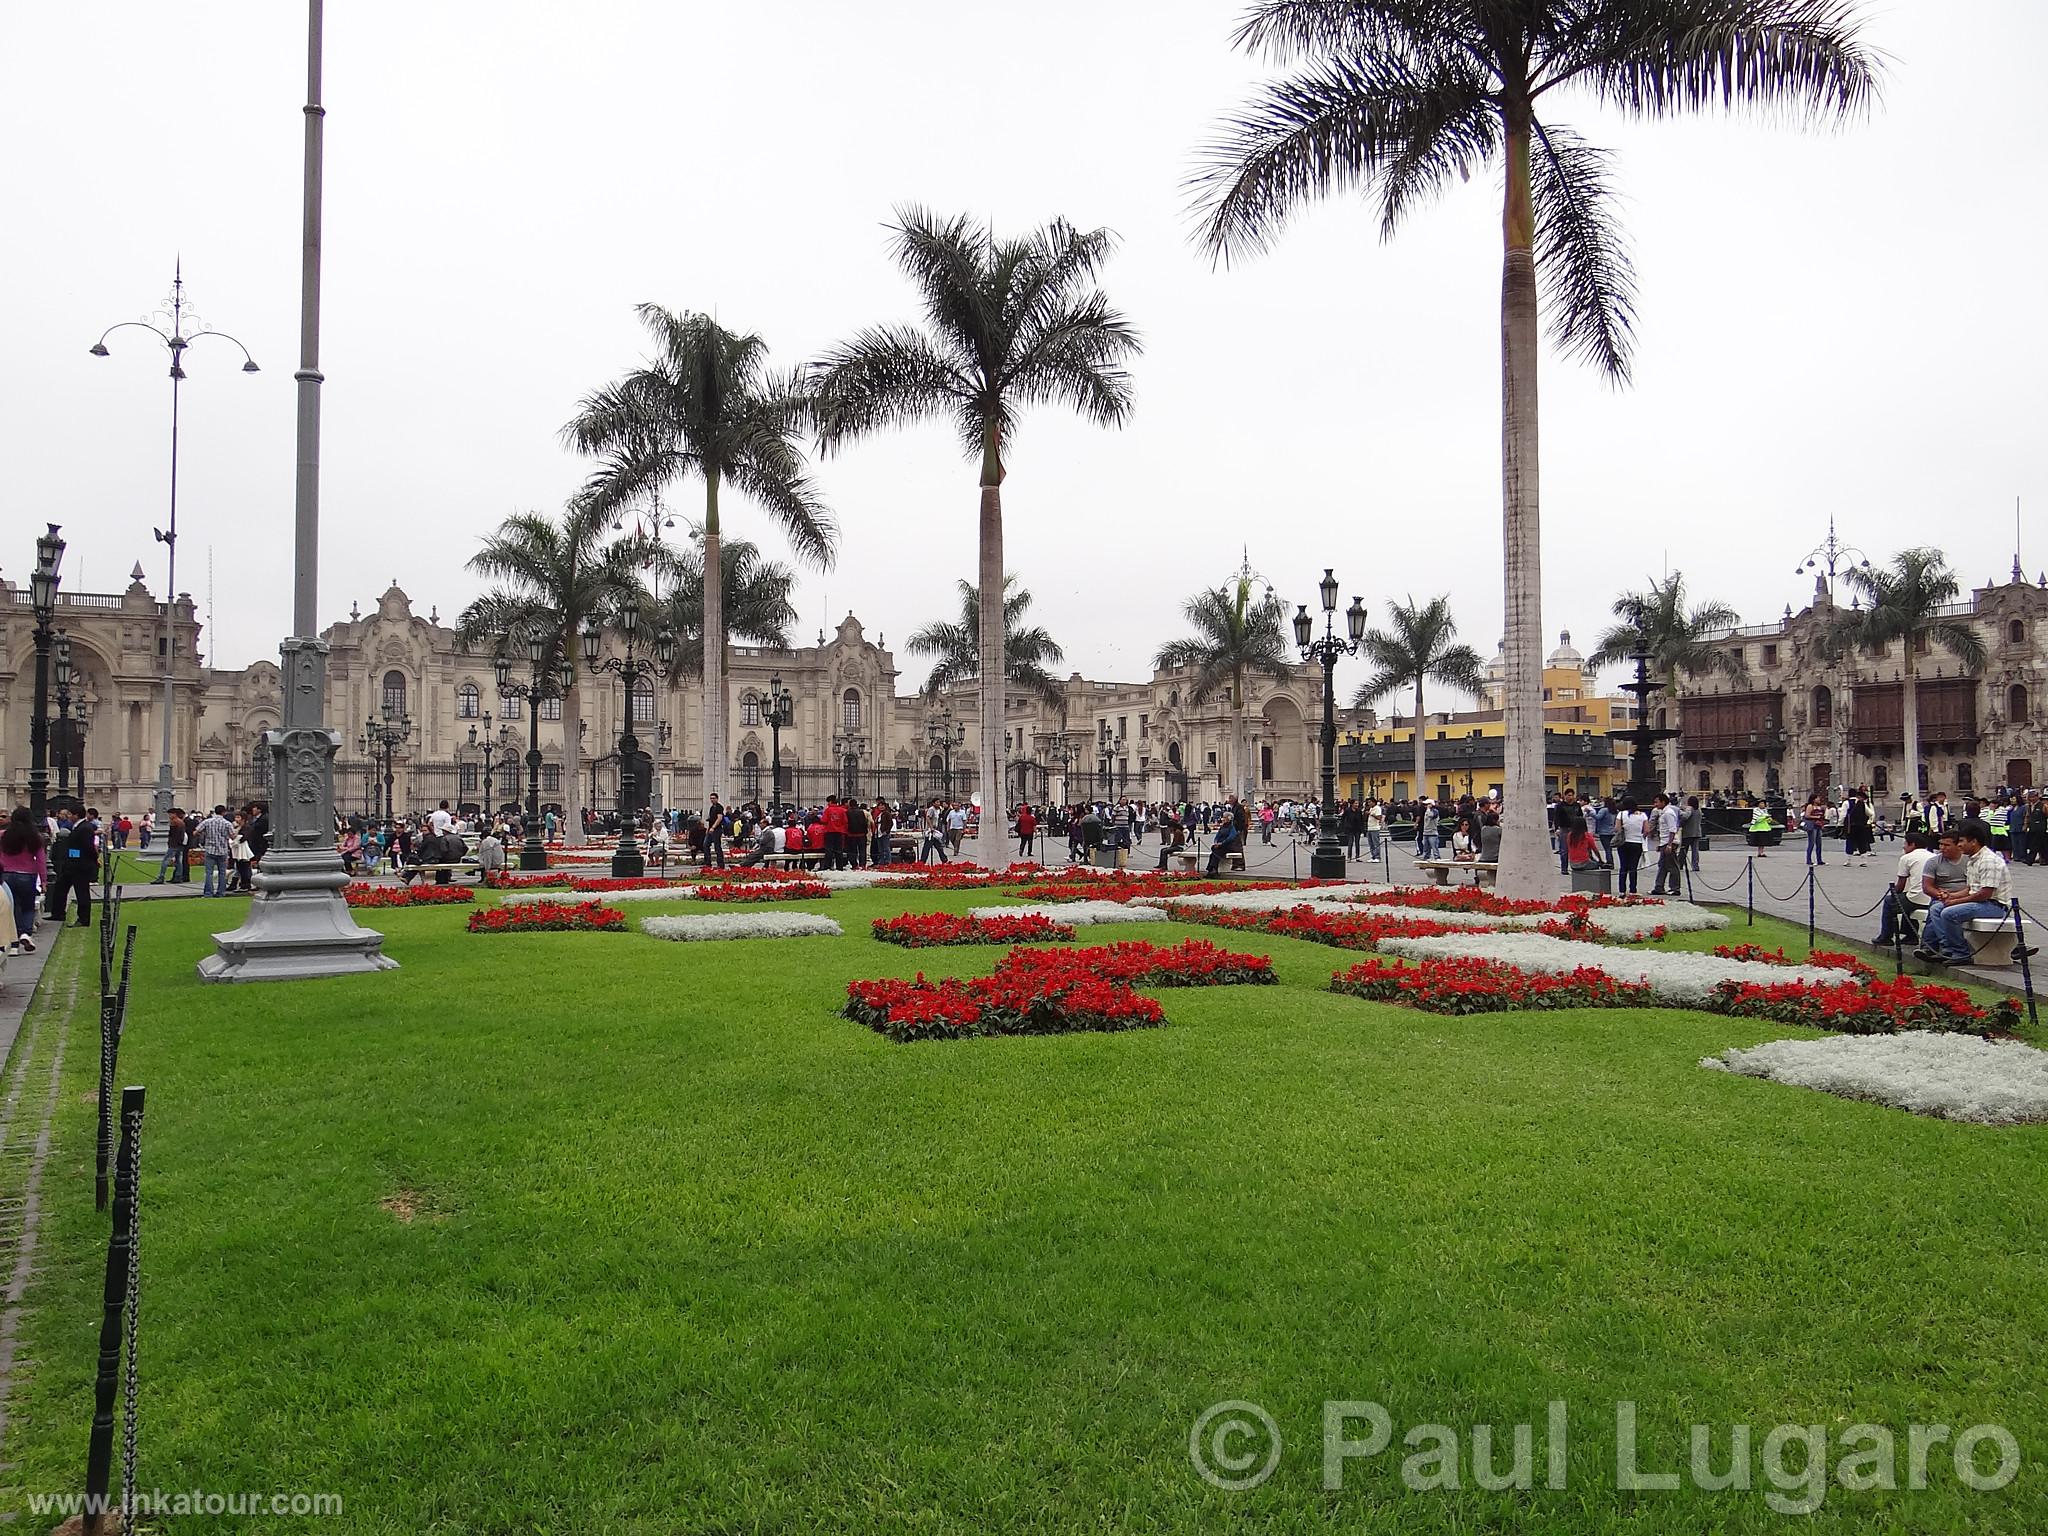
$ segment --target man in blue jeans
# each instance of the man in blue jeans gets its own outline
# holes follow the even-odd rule
[[[1982,818],[1970,816],[1958,828],[1965,865],[1965,888],[1951,902],[1937,902],[1929,909],[1922,946],[1914,952],[1922,958],[1940,963],[1967,964],[1975,957],[1969,941],[1969,923],[1979,919],[1999,920],[2005,917],[2010,896],[2009,874],[2004,859],[1991,845],[1991,828]]]
[[[225,805],[217,805],[195,830],[193,840],[201,847],[204,863],[202,897],[226,896],[234,829],[232,823],[227,819]]]

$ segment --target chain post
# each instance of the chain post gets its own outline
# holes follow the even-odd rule
[[[124,1130],[115,1167],[113,1221],[106,1263],[93,1418],[91,1422],[83,1520],[84,1536],[97,1536],[107,1507],[113,1450],[114,1401],[120,1382],[128,1288],[133,1278],[130,1262],[137,1140],[126,1132],[131,1125],[139,1137],[145,1090],[138,1086],[122,1090],[121,1120]]]
[[[2020,964],[2027,1003],[2030,1028],[2038,1032],[2038,1018],[2036,997],[2032,982],[2030,961],[2031,951],[2027,945],[2023,922],[2021,902],[2014,897],[2011,901],[2011,912],[2015,932],[2014,941],[2014,953]]]

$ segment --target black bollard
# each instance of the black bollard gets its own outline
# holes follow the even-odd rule
[[[1747,921],[1749,926],[1754,926],[1754,891],[1755,887],[1754,858],[1753,855],[1747,863],[1747,894],[1746,898],[1747,912]]]
[[[1809,951],[1813,948],[1816,941],[1816,875],[1810,866],[1807,872],[1807,880],[1809,907]]]
[[[2014,952],[2020,964],[2028,1011],[2030,1029],[2038,1031],[2038,1019],[2036,999],[2031,980],[2030,951],[2026,943],[2021,904],[2015,897],[2011,902],[2011,912],[2015,931]]]

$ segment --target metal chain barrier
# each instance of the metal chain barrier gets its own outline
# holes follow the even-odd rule
[[[1710,892],[1723,893],[1734,890],[1746,877],[1746,873],[1739,873],[1724,885],[1717,885],[1703,879],[1695,872],[1691,877],[1692,883]]]
[[[1800,886],[1790,893],[1782,894],[1772,891],[1762,877],[1758,876],[1755,881],[1759,888],[1768,896],[1777,901],[1786,902],[1794,900],[1802,891],[1805,883],[1803,878]]]
[[[1839,915],[1849,920],[1859,921],[1879,911],[1885,904],[1890,894],[1889,890],[1870,907],[1858,912],[1847,911],[1834,902],[1823,886],[1819,888],[1817,879],[1814,883],[1820,897],[1824,901]]]
[[[134,1108],[123,1116],[123,1138],[129,1142],[129,1239],[126,1284],[125,1349],[126,1356],[123,1389],[123,1438],[122,1507],[125,1529],[132,1529],[139,1425],[138,1388],[138,1339],[141,1213],[140,1206],[141,1138],[144,1111],[138,1094]]]

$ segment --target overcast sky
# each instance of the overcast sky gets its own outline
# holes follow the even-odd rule
[[[322,622],[398,582],[447,620],[478,590],[463,566],[481,536],[513,510],[556,510],[586,471],[555,436],[579,397],[643,356],[635,302],[708,309],[796,364],[862,325],[914,318],[912,292],[886,259],[884,222],[906,200],[1023,229],[1056,214],[1121,236],[1105,285],[1146,339],[1130,425],[1110,433],[1042,412],[1025,420],[1005,490],[1008,557],[1073,666],[1094,677],[1142,677],[1186,595],[1249,559],[1291,600],[1307,599],[1326,564],[1379,615],[1390,595],[1450,593],[1466,639],[1490,655],[1500,632],[1497,188],[1480,179],[1420,213],[1391,245],[1358,203],[1311,209],[1269,257],[1217,272],[1192,248],[1182,182],[1204,137],[1260,75],[1227,46],[1236,0],[1037,0],[1028,7],[922,1],[346,0],[328,7]],[[1717,119],[1629,125],[1578,101],[1552,111],[1616,150],[1642,288],[1638,379],[1625,393],[1548,354],[1543,383],[1544,626],[1588,645],[1617,592],[1671,567],[1756,622],[1811,594],[1793,568],[1837,516],[1845,536],[1879,559],[1907,543],[1938,542],[1970,585],[2009,571],[2015,497],[2025,497],[2027,570],[2048,568],[2043,171],[2048,7],[2035,0],[1891,0],[1868,7],[1870,39],[1892,57],[1883,103],[1868,123],[1827,135]],[[244,377],[233,348],[194,346],[183,399],[179,584],[212,613],[204,650],[222,666],[273,656],[288,623],[305,6],[288,0],[107,0],[63,6],[0,5],[0,245],[12,303],[0,397],[0,571],[23,580],[42,520],[65,525],[67,588],[118,592],[135,560],[161,592],[169,401],[161,351],[131,329],[105,361],[86,355],[102,328],[151,309],[180,254],[200,314],[249,345],[264,371]],[[941,425],[856,445],[818,470],[844,532],[838,569],[802,577],[800,639],[853,610],[892,645],[956,605],[951,583],[975,568],[975,471]],[[788,552],[757,510],[728,497],[725,528]],[[701,504],[694,485],[670,494],[678,516]]]

